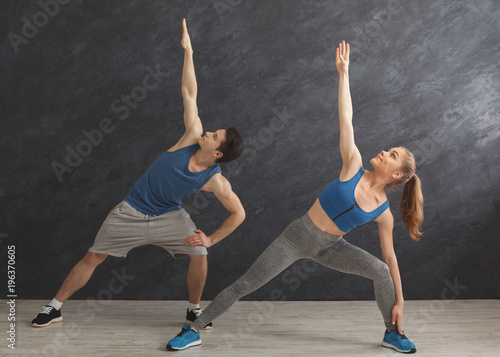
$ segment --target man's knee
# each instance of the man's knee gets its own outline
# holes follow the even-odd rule
[[[207,255],[190,255],[189,257],[191,262],[194,263],[203,263],[207,262]]]
[[[91,265],[96,266],[103,262],[107,257],[109,255],[99,253],[87,252],[87,253],[82,260],[87,264]]]

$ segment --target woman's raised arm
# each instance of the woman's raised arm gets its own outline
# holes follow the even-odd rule
[[[361,156],[359,151],[355,144],[354,137],[354,132],[352,123],[353,113],[349,84],[349,77],[348,73],[350,48],[348,43],[346,44],[344,40],[336,50],[336,66],[339,73],[339,82],[338,103],[339,115],[340,137],[340,151],[343,162],[343,166],[340,175],[340,180],[348,180],[358,171],[362,164]]]

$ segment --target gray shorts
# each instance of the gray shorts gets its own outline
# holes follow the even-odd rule
[[[188,236],[195,234],[196,226],[190,218],[189,214],[183,209],[171,211],[158,216],[151,216],[138,211],[125,201],[123,201],[113,208],[102,225],[97,235],[93,245],[89,250],[91,252],[105,254],[118,257],[126,257],[129,250],[133,248],[148,244],[152,244],[162,247],[166,250],[175,258],[181,258],[190,255],[207,255],[207,249],[202,246],[190,246],[186,245],[185,241]]]

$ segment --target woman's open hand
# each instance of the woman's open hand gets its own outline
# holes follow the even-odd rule
[[[346,44],[345,41],[342,41],[336,51],[336,66],[339,73],[339,74],[348,72],[349,60],[349,54],[350,50],[349,43]]]

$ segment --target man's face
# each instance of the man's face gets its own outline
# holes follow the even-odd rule
[[[199,140],[200,147],[205,150],[209,150],[210,151],[215,152],[226,139],[226,130],[224,129],[219,129],[214,132],[210,132],[208,130]]]

